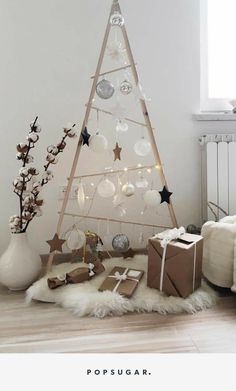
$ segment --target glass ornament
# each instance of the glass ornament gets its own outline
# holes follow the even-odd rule
[[[84,187],[82,183],[83,182],[80,182],[78,187],[77,196],[77,201],[80,209],[82,210],[85,204],[85,196]]]
[[[135,184],[137,188],[147,188],[149,184],[146,178],[142,177],[140,177],[140,178],[136,180]]]
[[[110,24],[113,26],[117,26],[122,27],[124,24],[124,18],[120,13],[116,11],[117,12],[113,12],[115,13],[111,15],[110,20]]]
[[[133,87],[130,81],[126,80],[124,80],[120,85],[120,91],[123,95],[127,95],[131,93],[133,88]]]
[[[101,81],[97,83],[96,90],[97,95],[102,99],[108,99],[112,97],[114,93],[115,90],[113,84],[109,81],[105,79],[102,79]]]
[[[135,192],[135,186],[131,183],[127,183],[123,185],[122,188],[122,193],[127,197],[128,197],[132,196]]]
[[[159,205],[161,201],[161,198],[159,192],[156,190],[147,190],[144,194],[143,198],[146,205],[153,207],[155,207]]]
[[[80,230],[75,226],[73,226],[71,231],[69,231],[67,235],[66,240],[67,247],[71,250],[76,250],[81,248],[85,245],[86,239],[84,232]]]
[[[112,246],[114,250],[120,252],[125,252],[129,250],[130,244],[129,240],[127,236],[123,234],[116,234],[112,241]]]
[[[115,193],[116,189],[114,183],[110,181],[110,180],[106,178],[107,179],[102,180],[98,185],[97,190],[99,195],[104,198],[112,197]]]
[[[116,126],[116,131],[119,132],[126,132],[128,129],[128,125],[127,123],[120,120],[118,120]]]
[[[139,156],[141,156],[143,157],[148,155],[151,149],[151,145],[150,142],[143,137],[135,143],[134,148],[135,153]]]
[[[106,150],[108,146],[108,142],[105,136],[101,134],[97,133],[96,134],[90,137],[89,144],[89,148],[93,151],[97,153],[101,153],[105,151]]]
[[[118,193],[119,194],[115,194],[115,195],[112,202],[114,207],[120,206],[123,202],[124,204],[124,200],[122,194]]]

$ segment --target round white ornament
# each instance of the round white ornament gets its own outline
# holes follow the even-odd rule
[[[112,197],[115,193],[116,189],[114,183],[110,181],[110,180],[106,178],[107,179],[102,180],[98,185],[97,190],[99,195],[104,198]]]
[[[151,145],[149,141],[143,138],[142,138],[136,142],[134,146],[134,150],[137,155],[143,157],[148,155],[151,149]]]
[[[113,12],[115,13],[111,15],[110,20],[110,24],[113,26],[118,26],[120,27],[124,25],[124,17],[118,12]]]
[[[120,91],[123,95],[127,95],[131,93],[133,88],[133,87],[130,81],[126,80],[124,80],[120,85]]]
[[[79,249],[83,247],[86,241],[86,238],[84,232],[76,228],[75,228],[71,230],[67,237],[66,242],[68,248],[72,250],[74,250]]]
[[[117,121],[116,130],[118,132],[126,132],[128,129],[128,124],[120,120]]]
[[[107,149],[108,143],[108,142],[105,136],[101,134],[98,133],[90,137],[89,144],[89,148],[93,151],[97,153],[101,153],[105,151]]]
[[[135,188],[133,184],[131,183],[127,183],[123,185],[122,188],[122,192],[125,196],[129,197],[133,195],[135,192]]]
[[[99,97],[103,99],[107,99],[111,98],[114,93],[114,87],[111,82],[105,79],[103,79],[97,84],[96,88],[96,92]]]
[[[149,184],[146,178],[142,177],[140,177],[140,178],[136,180],[135,184],[137,188],[147,188]]]
[[[147,190],[144,194],[143,198],[145,203],[149,206],[154,207],[158,206],[160,204],[161,198],[159,192],[156,190]]]

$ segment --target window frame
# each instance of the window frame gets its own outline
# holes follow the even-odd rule
[[[209,98],[208,93],[208,0],[200,0],[200,112],[231,112],[230,108],[229,99]]]

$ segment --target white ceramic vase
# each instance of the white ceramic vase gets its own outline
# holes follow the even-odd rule
[[[35,250],[30,247],[26,233],[18,233],[16,234],[11,234],[11,239],[8,247],[2,255],[0,259],[0,282],[11,290],[24,290],[28,288],[39,276],[42,266],[41,258],[40,257]]]

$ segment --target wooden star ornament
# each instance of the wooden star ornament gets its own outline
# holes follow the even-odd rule
[[[114,161],[118,160],[116,159],[121,160],[121,155],[120,157],[122,149],[118,144],[118,143],[117,141],[114,150],[113,148],[114,156]]]
[[[48,245],[49,243],[50,249],[50,253],[54,252],[55,251],[62,252],[62,246],[65,242],[65,240],[59,238],[58,234],[56,233],[53,238],[54,239],[48,240],[47,241]]]
[[[161,196],[161,203],[166,202],[169,204],[170,202],[170,197],[173,193],[168,191],[165,185],[162,190],[163,191],[159,191],[159,193]]]

